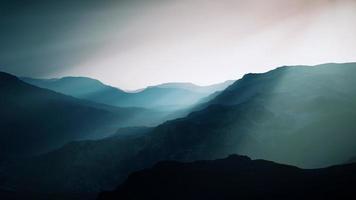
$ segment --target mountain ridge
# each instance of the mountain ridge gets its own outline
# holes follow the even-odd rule
[[[151,115],[150,120],[154,121],[164,117],[161,113],[139,108],[120,108],[79,99],[61,94],[53,91],[41,88],[25,83],[15,76],[2,72],[0,74],[0,90],[2,97],[0,100],[1,114],[0,112],[1,146],[1,150],[2,160],[6,155],[29,154],[44,152],[55,147],[58,147],[66,142],[74,140],[94,138],[102,138],[109,135],[121,126],[125,126],[136,123],[142,123],[145,117],[145,123],[150,122],[145,115]]]
[[[53,90],[64,94],[73,96],[75,97],[109,105],[121,107],[139,107],[162,110],[177,110],[187,108],[195,104],[202,98],[216,91],[225,89],[233,81],[226,81],[222,83],[209,86],[198,86],[191,83],[167,83],[148,87],[135,92],[126,92],[120,89],[104,84],[98,80],[86,77],[66,77],[55,79],[36,79],[23,77],[22,80],[30,84],[40,87]]]
[[[132,173],[124,183],[111,192],[104,192],[99,195],[98,200],[131,199],[209,199],[291,199],[318,199],[349,198],[356,195],[352,191],[356,183],[356,164],[342,165],[319,169],[308,170],[264,160],[253,160],[246,156],[231,155],[225,159],[209,160],[203,160],[186,163],[174,161],[162,161],[149,168]]]

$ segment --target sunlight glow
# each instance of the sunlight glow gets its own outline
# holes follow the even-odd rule
[[[261,5],[260,1],[226,0],[218,1],[196,0],[157,2],[152,6],[141,7],[138,11],[133,8],[133,13],[124,25],[118,17],[116,26],[114,13],[119,12],[120,8],[108,11],[113,18],[98,35],[105,34],[108,39],[93,54],[82,59],[72,68],[60,72],[54,75],[78,75],[94,77],[124,89],[136,89],[165,82],[191,82],[202,85],[206,85],[232,79],[239,79],[244,73],[255,72],[263,72],[282,65],[294,65],[305,64],[312,65],[329,62],[347,62],[356,61],[356,27],[354,23],[356,19],[356,1],[348,0],[331,1],[327,0],[310,1],[300,0],[293,1],[271,0]]]

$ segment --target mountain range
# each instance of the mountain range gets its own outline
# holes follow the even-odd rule
[[[353,74],[356,74],[356,63],[346,64],[326,64],[312,67],[308,66],[281,67],[266,73],[258,74],[247,74],[202,107],[203,109],[192,113],[184,118],[168,122],[157,127],[151,135],[155,144],[153,148],[148,148],[145,152],[156,158],[159,154],[166,159],[193,160],[198,159],[212,159],[218,157],[223,157],[231,153],[245,154],[253,157],[266,159],[308,168],[321,167],[344,162],[356,153],[355,142],[356,98],[356,88],[350,86],[356,84]]]
[[[81,194],[85,196],[98,193],[103,190],[111,190],[123,182],[130,173],[149,167],[162,160],[192,161],[196,160],[221,158],[234,153],[247,155],[255,159],[260,158],[304,168],[319,168],[342,163],[356,155],[356,137],[355,133],[356,107],[356,80],[353,76],[356,72],[356,63],[334,64],[330,63],[316,66],[284,66],[268,72],[259,74],[247,74],[222,91],[212,94],[199,104],[194,106],[191,113],[184,117],[167,121],[155,127],[144,127],[124,129],[120,129],[113,135],[104,139],[76,141],[50,152],[24,160],[7,164],[0,167],[0,185],[12,188],[16,191],[28,191],[55,195],[66,194]]]
[[[85,77],[63,77],[65,78],[53,79],[44,79],[22,78],[20,79],[28,83],[39,87],[49,89],[64,94],[72,96],[77,98],[84,99],[99,103],[107,104],[112,106],[125,107],[139,107],[166,111],[182,109],[186,108],[198,102],[202,98],[207,96],[215,92],[223,90],[230,85],[234,81],[228,81],[218,84],[207,86],[198,86],[191,83],[167,83],[155,86],[151,86],[135,92],[126,92],[120,89],[106,85],[97,80]]]
[[[119,127],[132,126],[154,125],[165,120],[167,113],[141,108],[120,108],[79,99],[61,94],[53,91],[32,86],[9,74],[0,72],[0,91],[1,95],[0,102],[0,156],[1,160],[8,158],[20,156],[26,156],[46,152],[54,149],[74,140],[91,139],[103,138],[115,132]]]

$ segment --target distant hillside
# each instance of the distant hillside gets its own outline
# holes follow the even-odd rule
[[[102,193],[98,199],[101,200],[114,200],[118,199],[123,200],[133,199],[138,200],[146,200],[167,199],[178,200],[185,199],[189,200],[204,199],[210,200],[247,199],[348,199],[355,196],[354,189],[356,186],[356,164],[350,165],[343,165],[321,169],[307,170],[263,160],[252,160],[244,156],[234,155],[224,159],[209,161],[197,161],[190,163],[182,163],[170,161],[157,163],[153,168],[136,172],[130,175],[127,180],[114,191]]]
[[[91,100],[89,99],[98,97],[97,98],[101,95],[115,95],[118,97],[126,95],[126,92],[117,88],[112,87],[104,84],[97,80],[85,77],[68,77],[49,79],[38,79],[22,77],[21,80],[32,85],[39,87],[48,89],[64,94],[79,98]]]
[[[223,90],[230,85],[233,81],[227,81],[223,83],[209,86],[199,86],[189,83],[169,83],[156,86],[152,86],[139,91],[130,93],[104,84],[97,80],[84,77],[66,77],[58,79],[42,79],[22,78],[22,80],[28,83],[39,87],[48,89],[75,97],[115,106],[124,107],[141,107],[162,110],[171,110],[182,109],[192,105],[197,102],[202,98],[214,92]]]
[[[151,86],[153,87],[164,88],[177,88],[182,89],[189,90],[201,93],[212,93],[217,91],[221,91],[225,89],[234,82],[236,82],[233,80],[229,80],[221,83],[205,86],[200,86],[190,83],[178,83],[180,82],[174,83],[166,83],[155,86]]]
[[[133,125],[148,125],[156,122],[163,118],[162,114],[139,108],[121,108],[108,106],[81,100],[45,89],[38,88],[23,82],[16,77],[5,73],[0,72],[0,91],[1,95],[0,102],[0,160],[9,157],[24,155],[29,155],[54,149],[70,141],[83,139],[98,138],[102,138],[113,133],[119,127]]]

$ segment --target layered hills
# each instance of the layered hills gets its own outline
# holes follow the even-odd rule
[[[255,159],[260,158],[304,168],[318,168],[343,163],[356,155],[356,137],[355,133],[356,107],[356,80],[354,76],[356,69],[356,63],[346,63],[344,64],[326,64],[315,66],[286,66],[261,74],[248,74],[221,92],[212,96],[210,100],[196,106],[188,116],[179,119],[171,120],[149,129],[145,128],[119,130],[114,136],[99,140],[73,142],[59,149],[26,161],[8,166],[3,168],[3,182],[19,191],[27,189],[27,185],[35,185],[34,190],[51,193],[95,193],[105,190],[112,189],[124,181],[128,175],[134,171],[149,167],[161,160],[168,160],[189,161],[220,158],[234,153],[247,155]]]

